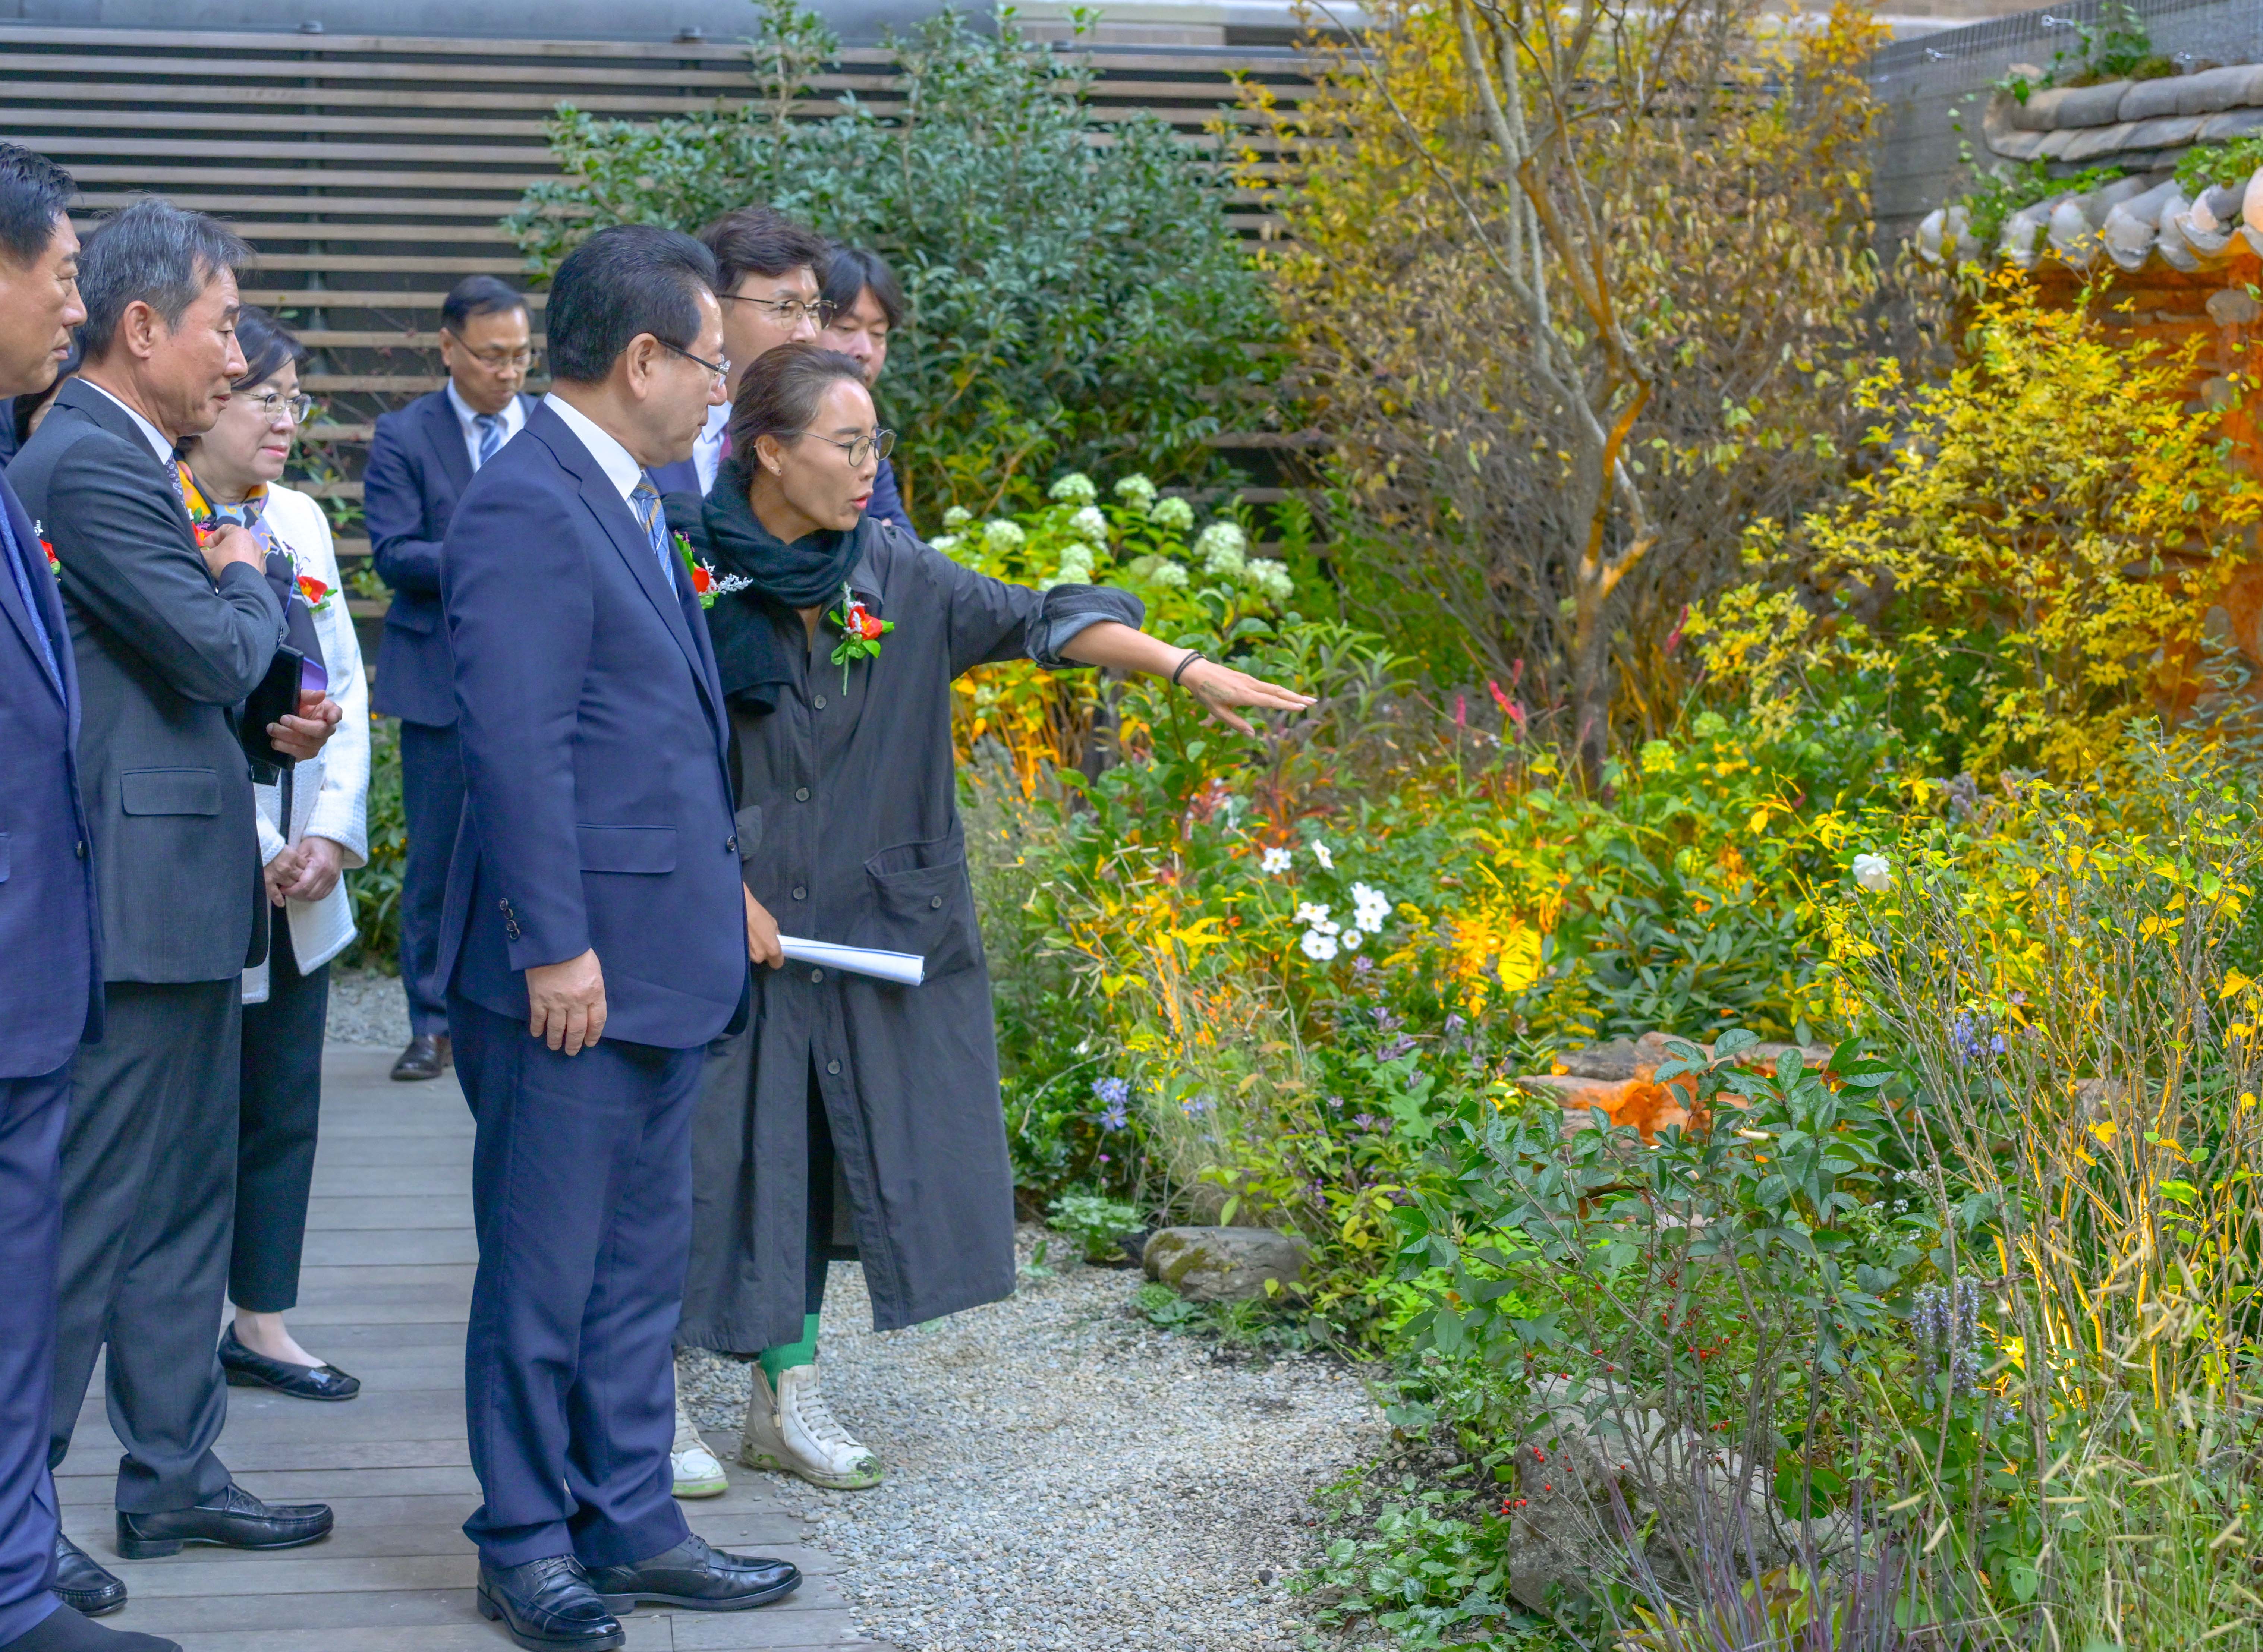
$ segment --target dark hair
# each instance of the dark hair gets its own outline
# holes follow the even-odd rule
[[[699,238],[718,261],[718,293],[730,294],[746,275],[780,276],[798,268],[809,268],[814,274],[823,268],[828,249],[824,239],[807,227],[764,205],[739,209],[714,220],[699,232]]]
[[[155,198],[140,200],[103,223],[87,240],[80,261],[79,290],[88,318],[80,330],[84,353],[90,359],[105,355],[125,309],[134,301],[145,302],[171,328],[221,271],[238,270],[251,260],[250,249],[237,235],[211,218]]]
[[[476,316],[530,308],[524,296],[498,278],[488,274],[466,277],[451,290],[440,308],[440,325],[461,338],[465,324]]]
[[[865,389],[861,366],[852,357],[810,343],[798,342],[769,350],[744,370],[733,405],[728,428],[731,450],[751,470],[756,464],[756,440],[762,436],[797,436],[807,429],[824,393],[835,382],[844,379]]]
[[[13,398],[9,409],[16,446],[18,451],[32,435],[32,425],[39,412],[52,400],[63,384],[76,375],[81,364],[82,355],[77,341],[74,338],[70,350],[49,385],[42,390],[19,394]]]
[[[47,157],[14,144],[0,141],[0,247],[18,263],[29,265],[40,258],[51,244],[76,185],[68,172]]]
[[[246,391],[271,379],[287,364],[303,367],[309,352],[288,329],[261,308],[245,305],[239,314],[236,335],[246,363],[246,372],[235,381],[235,388]]]
[[[717,280],[714,258],[702,244],[687,234],[646,225],[619,225],[597,231],[567,256],[553,278],[546,319],[546,343],[554,379],[590,384],[604,379],[619,356],[638,335],[647,333],[667,344],[686,350],[697,341],[701,319],[695,295],[698,287],[713,291]]]
[[[854,306],[863,291],[871,290],[892,330],[902,324],[908,307],[901,287],[888,263],[874,251],[849,245],[836,245],[830,249],[821,273],[821,298],[833,306],[835,314],[842,314]]]

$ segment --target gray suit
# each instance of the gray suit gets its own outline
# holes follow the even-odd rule
[[[238,565],[211,580],[170,473],[129,415],[99,390],[73,381],[9,469],[9,478],[56,555],[84,706],[80,756],[104,931],[106,1036],[80,1057],[62,1151],[63,1235],[50,1462],[66,1453],[98,1351],[108,1343],[109,1415],[125,1448],[116,1501],[131,1513],[187,1508],[227,1487],[229,1475],[210,1450],[225,1419],[225,1390],[214,1349],[224,1305],[235,1175],[241,968],[264,951],[265,927],[249,766],[235,734],[232,709],[260,682],[284,634],[282,608],[260,571]]]

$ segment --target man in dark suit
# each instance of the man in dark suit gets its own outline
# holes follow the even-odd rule
[[[474,275],[458,284],[443,304],[439,340],[448,385],[377,421],[364,480],[364,505],[377,572],[393,591],[374,676],[372,710],[398,718],[408,853],[400,905],[400,970],[409,1006],[411,1041],[391,1071],[395,1080],[437,1078],[449,1064],[445,979],[437,975],[441,908],[464,794],[451,668],[440,609],[439,552],[459,501],[478,469],[523,429],[535,402],[520,392],[532,361],[530,314],[524,297],[495,277]]]
[[[89,239],[81,263],[85,361],[7,473],[56,556],[83,711],[78,765],[100,913],[105,1037],[78,1057],[61,1150],[63,1223],[48,1463],[63,1461],[98,1353],[107,1345],[108,1410],[124,1449],[116,1490],[118,1547],[129,1559],[174,1553],[186,1541],[272,1548],[327,1535],[331,1511],[320,1504],[271,1508],[237,1489],[212,1449],[225,1420],[226,1392],[213,1337],[225,1296],[235,1166],[241,970],[264,954],[265,930],[250,775],[231,711],[263,682],[284,633],[284,610],[249,533],[224,528],[199,545],[169,459],[179,439],[211,427],[245,365],[233,337],[241,242],[211,220],[153,198],[114,216]],[[124,1586],[67,1542],[57,1555],[63,1598],[115,1605]],[[312,756],[338,713],[327,703],[267,726],[271,740],[294,756]]]
[[[481,1551],[479,1606],[524,1647],[593,1650],[623,1644],[615,1612],[644,1601],[732,1611],[779,1598],[799,1582],[790,1564],[718,1554],[690,1533],[672,1497],[673,1346],[690,1238],[690,1122],[706,1043],[745,1016],[752,922],[739,869],[722,696],[703,615],[647,470],[685,456],[727,375],[712,257],[689,236],[625,225],[595,234],[562,263],[551,289],[546,333],[555,386],[516,440],[473,480],[451,524],[440,566],[468,800],[449,879],[441,959],[459,1075],[478,1122],[473,1187],[480,1253],[466,1345],[467,1431],[485,1501],[465,1526]]]
[[[703,228],[698,236],[717,260],[724,323],[724,350],[732,369],[725,402],[712,408],[688,459],[654,468],[654,481],[662,494],[679,493],[704,496],[711,489],[725,451],[730,396],[735,396],[740,375],[757,357],[783,343],[813,340],[828,318],[820,293],[820,274],[828,251],[825,241],[809,228],[765,206],[752,206],[724,215]]]
[[[60,1525],[47,1455],[60,1216],[60,1147],[78,1042],[100,1036],[102,1009],[98,914],[75,757],[79,711],[77,676],[61,603],[35,526],[0,472],[0,953],[11,972],[0,1001],[0,1652],[179,1652],[176,1642],[101,1628],[52,1593]],[[76,185],[58,166],[18,147],[0,142],[0,400],[47,389],[71,348],[71,329],[86,318],[76,285],[79,245],[65,211]]]

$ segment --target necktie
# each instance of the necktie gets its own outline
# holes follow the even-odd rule
[[[664,511],[660,496],[649,476],[641,477],[629,496],[629,502],[644,528],[659,564],[664,582],[673,590],[676,585],[671,551]]]
[[[503,442],[503,420],[500,415],[476,415],[474,422],[479,437],[475,470],[492,458]]]

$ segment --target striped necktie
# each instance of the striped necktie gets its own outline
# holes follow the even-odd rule
[[[629,502],[645,530],[660,566],[663,580],[672,591],[676,588],[665,514],[660,496],[648,474],[641,477],[629,496]]]
[[[474,421],[478,438],[477,455],[475,468],[481,467],[493,457],[503,443],[503,420],[500,415],[476,415]]]

